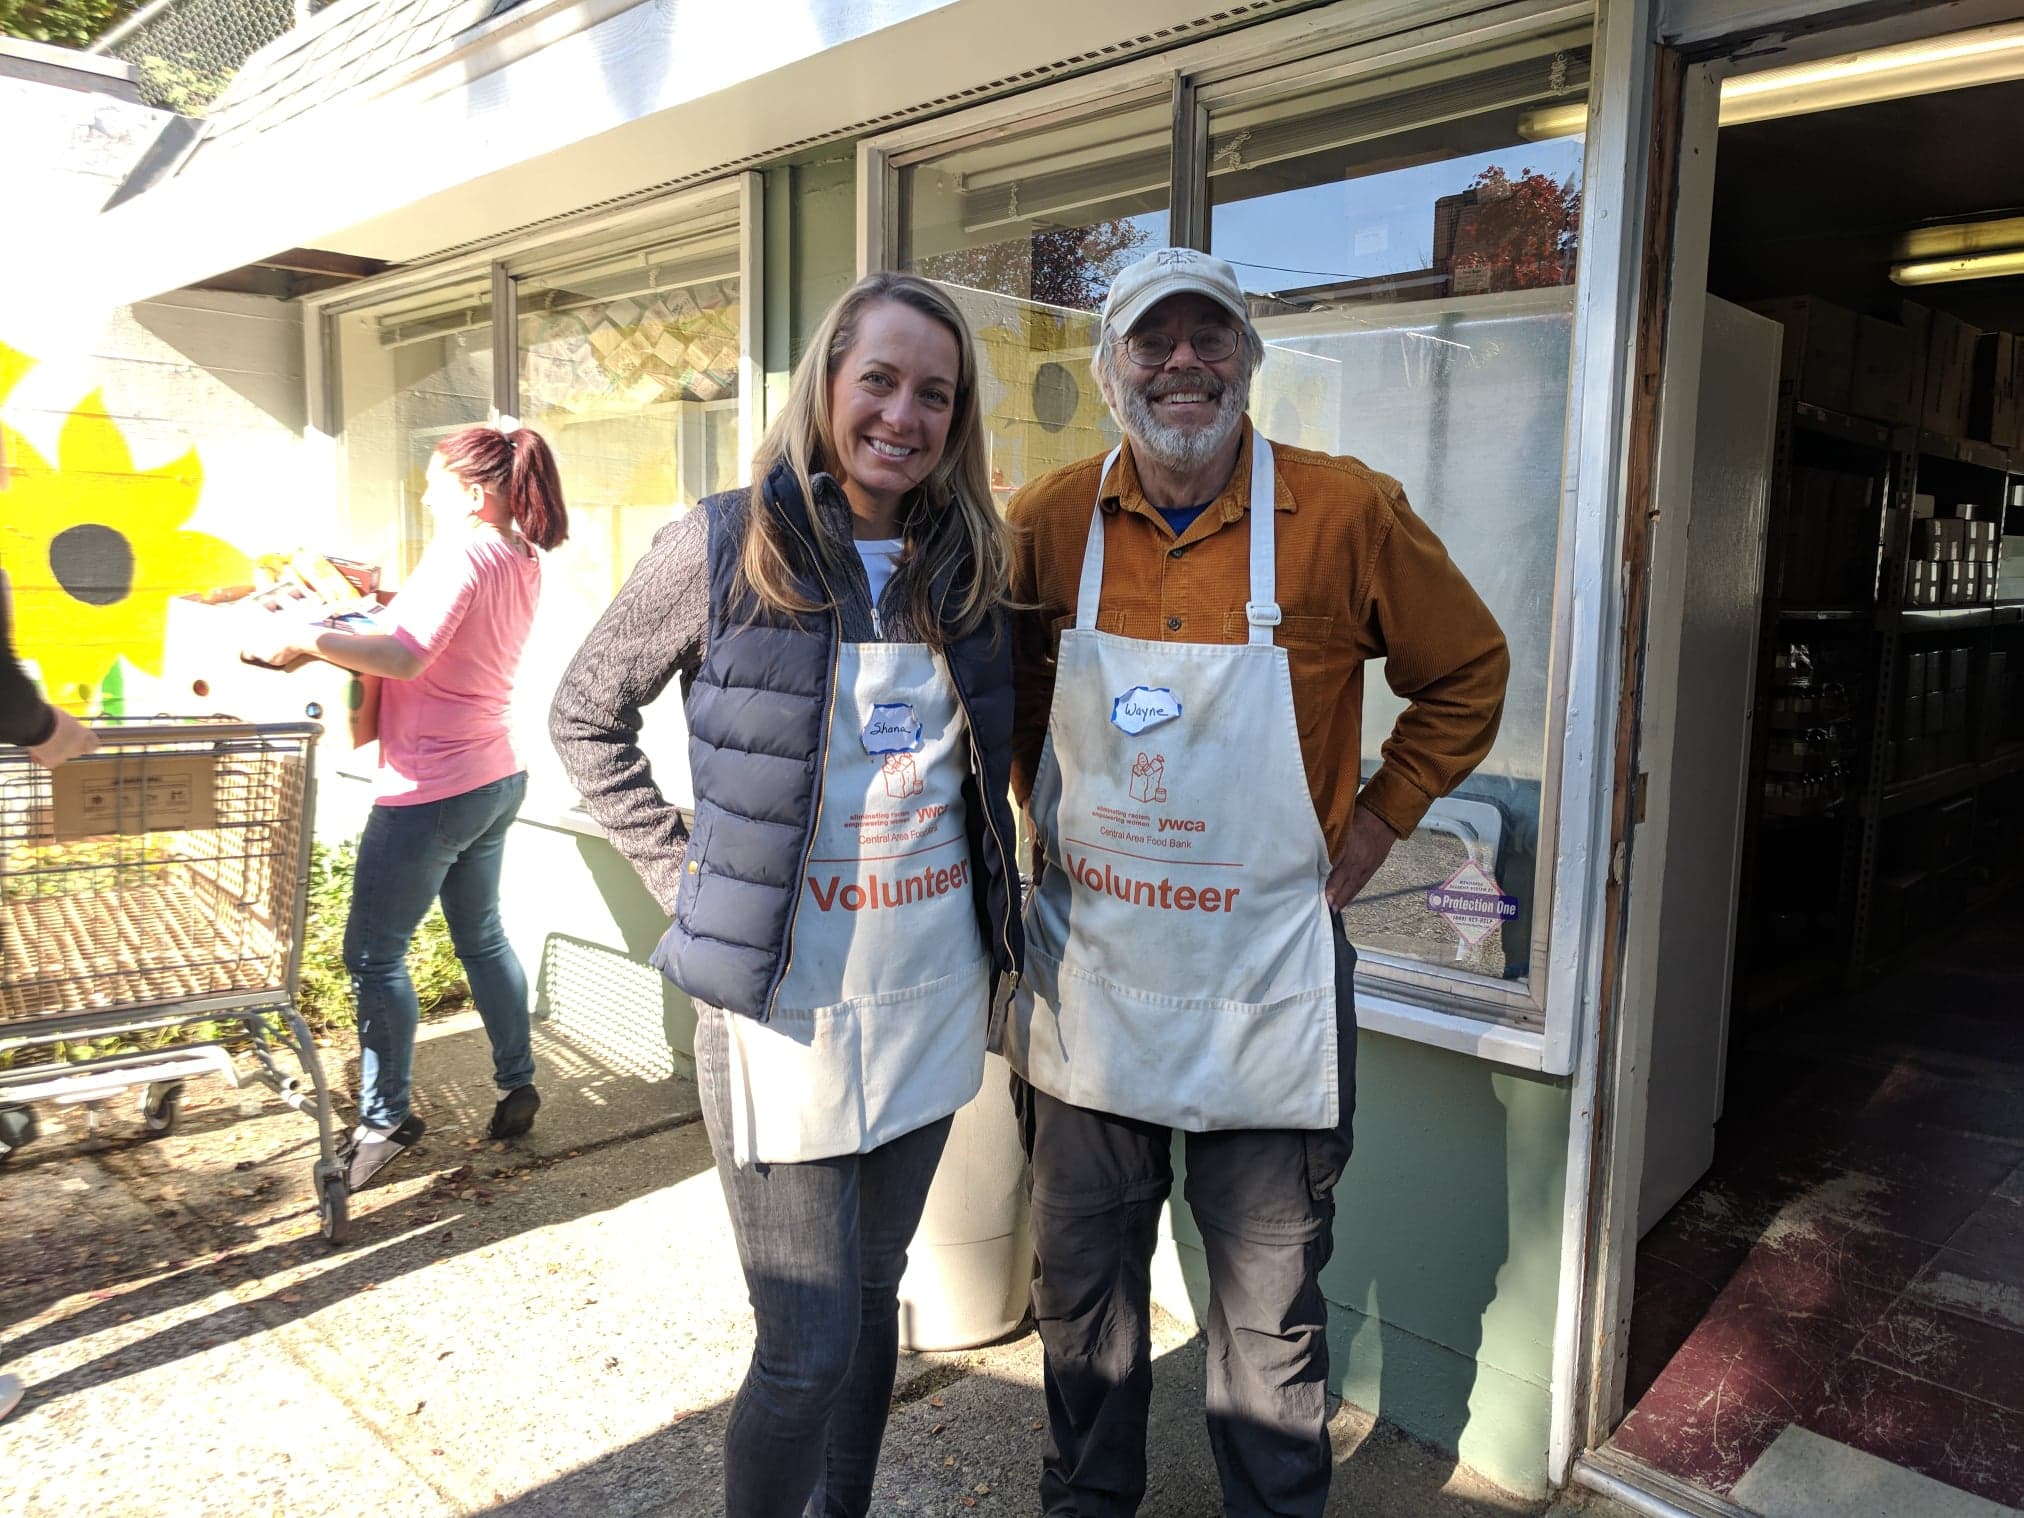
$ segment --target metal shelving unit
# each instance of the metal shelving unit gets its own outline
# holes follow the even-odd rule
[[[1826,830],[1841,830],[1835,909],[1847,932],[1818,978],[1852,984],[1869,973],[1877,876],[1884,821],[1975,792],[1983,786],[2024,772],[2024,742],[1998,749],[1990,756],[1905,781],[1890,781],[1887,761],[1906,641],[1953,635],[1974,647],[1978,673],[1995,643],[1995,630],[2024,622],[2024,602],[1913,609],[1905,604],[1911,545],[1910,511],[1923,477],[1939,472],[1958,484],[1964,469],[1993,474],[1995,499],[2007,502],[2024,457],[1983,443],[1847,416],[1787,397],[1782,403],[1775,433],[1758,678],[1747,809],[1742,911],[1753,922],[1760,835],[1775,834],[1783,846]],[[1867,690],[1852,685],[1848,696],[1856,714],[1856,775],[1845,798],[1816,812],[1782,816],[1764,811],[1773,666],[1780,646],[1811,639],[1839,640],[1853,663],[1868,673]],[[1785,604],[1780,594],[1794,550],[1789,517],[1800,454],[1820,448],[1801,439],[1829,439],[1841,470],[1860,473],[1864,453],[1875,458],[1877,562],[1873,598],[1865,605]],[[1771,1005],[1796,993],[1773,974],[1750,1001]],[[1977,707],[1972,720],[1987,724],[1994,715]],[[1975,751],[1987,753],[1986,731]]]

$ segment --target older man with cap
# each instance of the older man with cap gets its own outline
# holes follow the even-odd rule
[[[1171,1131],[1185,1134],[1186,1192],[1208,1257],[1208,1424],[1227,1514],[1321,1514],[1329,1487],[1326,1312],[1317,1277],[1333,1249],[1333,1189],[1351,1150],[1355,1043],[1352,952],[1338,916],[1425,812],[1485,757],[1497,730],[1509,661],[1498,625],[1394,481],[1355,460],[1269,444],[1244,415],[1263,346],[1229,264],[1177,248],[1150,255],[1119,274],[1106,301],[1092,370],[1126,437],[1120,448],[1032,481],[1010,503],[1018,544],[1013,786],[1031,819],[1038,871],[1027,913],[1028,969],[1003,1030],[1029,1155],[1049,1429],[1041,1488],[1046,1513],[1096,1518],[1135,1513],[1143,1496],[1150,1385],[1150,1260],[1171,1180]],[[1375,658],[1405,706],[1369,779],[1361,778],[1363,670]]]

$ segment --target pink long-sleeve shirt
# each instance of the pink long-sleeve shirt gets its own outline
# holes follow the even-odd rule
[[[417,805],[457,795],[511,775],[524,767],[510,734],[513,683],[541,593],[541,555],[523,555],[490,528],[472,526],[439,534],[390,608],[390,633],[422,658],[424,667],[413,679],[384,682],[379,719],[380,762],[374,799],[381,805]]]

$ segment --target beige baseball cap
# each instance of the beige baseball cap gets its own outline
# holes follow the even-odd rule
[[[1195,293],[1216,301],[1241,322],[1250,320],[1246,299],[1235,272],[1229,262],[1192,249],[1175,248],[1157,251],[1138,260],[1119,273],[1111,285],[1101,314],[1104,327],[1120,336],[1128,335],[1139,320],[1158,302],[1181,293]]]

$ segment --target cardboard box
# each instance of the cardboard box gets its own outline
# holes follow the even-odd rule
[[[326,737],[342,740],[351,673],[319,660],[300,660],[287,671],[245,662],[240,656],[251,618],[274,614],[236,603],[207,604],[193,597],[173,597],[168,600],[162,698],[177,711],[200,714],[222,713],[255,722],[309,719],[326,723]]]
[[[2020,411],[2017,368],[2017,341],[2009,332],[1984,332],[1977,338],[1972,361],[1968,436],[2007,449],[2017,447],[2024,438],[2024,411]]]
[[[1967,436],[1976,343],[1981,333],[1946,313],[1931,311],[1929,315],[1924,375],[1918,421],[1922,428],[1954,439]]]
[[[182,751],[163,753],[107,753],[73,760],[51,776],[53,838],[62,840],[211,828],[216,824],[216,771],[221,758],[212,753]]]
[[[1849,411],[1852,375],[1855,363],[1858,318],[1853,311],[1807,295],[1750,303],[1750,309],[1777,321],[1786,329],[1781,351],[1781,382],[1796,399],[1839,412]]]
[[[1901,303],[1901,318],[1914,348],[1914,365],[1919,369],[1917,423],[1924,429],[1955,438],[1966,436],[1972,388],[1975,344],[1981,333],[1954,318],[1911,301]]]
[[[1854,415],[1893,424],[1907,423],[1917,419],[1917,401],[1911,334],[1899,324],[1864,316],[1857,317],[1848,409]]]

